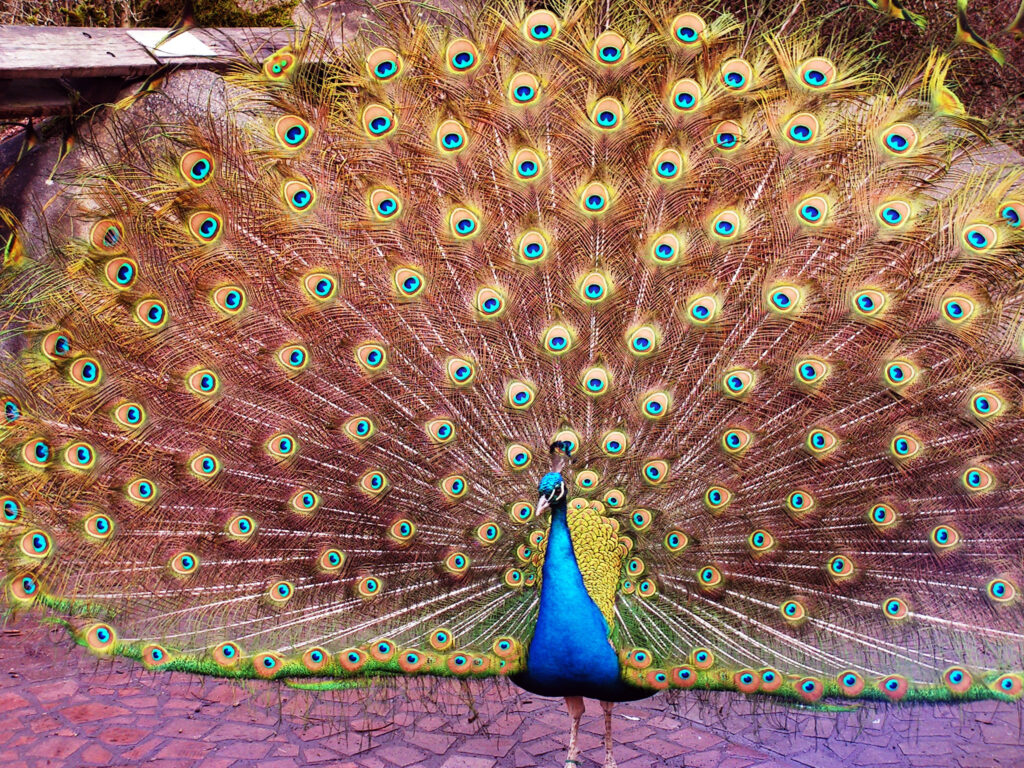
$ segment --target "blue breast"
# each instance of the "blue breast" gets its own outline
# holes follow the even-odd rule
[[[526,672],[512,677],[515,683],[532,692],[549,696],[583,696],[611,701],[629,700],[649,696],[649,692],[626,685],[620,678],[618,657],[608,641],[608,626],[604,617],[586,590],[573,550],[564,507],[553,511],[543,569],[539,615],[528,651]]]

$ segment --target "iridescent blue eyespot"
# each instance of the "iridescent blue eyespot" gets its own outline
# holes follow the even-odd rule
[[[369,130],[375,135],[380,135],[388,131],[391,128],[392,120],[386,116],[381,115],[371,119],[369,123]]]
[[[15,400],[4,400],[4,412],[5,418],[8,423],[12,423],[18,421],[21,416],[21,410],[19,405]]]
[[[613,127],[616,123],[618,119],[615,113],[609,110],[603,110],[597,114],[597,123],[603,127]]]
[[[455,54],[452,58],[452,65],[459,70],[464,70],[470,68],[474,62],[474,58],[473,54],[467,51],[462,51]]]
[[[691,109],[696,103],[696,98],[691,92],[681,91],[675,95],[674,100],[675,105],[680,109],[685,110]]]
[[[894,132],[886,135],[885,140],[886,145],[895,152],[902,152],[906,150],[909,145],[908,139],[899,133]]]
[[[460,134],[453,132],[445,134],[442,138],[442,142],[445,148],[451,150],[457,149],[463,145],[463,138]]]
[[[676,35],[679,40],[684,43],[691,44],[698,40],[698,31],[692,27],[686,26],[680,26],[676,31]]]

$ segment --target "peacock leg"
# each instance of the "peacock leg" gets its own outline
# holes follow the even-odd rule
[[[604,768],[617,768],[613,753],[612,724],[612,713],[615,702],[602,701],[601,705],[605,715],[605,757]]]
[[[568,749],[565,764],[567,767],[572,768],[581,764],[581,752],[577,744],[579,724],[585,709],[584,699],[579,696],[573,696],[569,697],[565,697],[566,706],[571,719],[570,734]]]

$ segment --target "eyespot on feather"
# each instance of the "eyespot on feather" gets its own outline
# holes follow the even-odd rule
[[[141,652],[141,660],[144,666],[150,669],[157,669],[172,660],[165,647],[152,643],[145,646]]]
[[[465,477],[461,475],[452,475],[441,479],[440,487],[443,492],[449,499],[456,500],[460,499],[466,495],[469,489],[469,484]]]
[[[783,602],[780,606],[779,610],[783,618],[788,623],[795,626],[799,626],[807,619],[808,613],[805,605],[799,599],[790,599]]]
[[[605,434],[601,441],[601,450],[606,456],[613,457],[618,457],[623,455],[628,446],[628,439],[626,434],[619,430],[614,430]],[[608,493],[616,493],[612,491]]]
[[[918,141],[918,134],[914,126],[907,123],[896,123],[884,130],[880,137],[882,148],[891,155],[902,155],[913,150]]]
[[[772,550],[775,546],[775,538],[771,533],[764,529],[756,529],[747,538],[748,547],[754,555],[761,555]]]
[[[120,257],[111,260],[104,266],[104,275],[108,283],[113,287],[119,290],[125,290],[131,287],[136,281],[138,274],[138,265],[136,261],[128,257]]]
[[[166,324],[168,317],[167,305],[162,300],[156,299],[147,299],[138,303],[135,308],[135,317],[143,326],[149,329],[156,330],[161,328]]]
[[[330,656],[323,648],[315,647],[305,651],[302,657],[303,666],[309,671],[314,673],[322,671],[330,662]]]
[[[786,498],[784,504],[785,510],[792,516],[798,519],[804,516],[816,507],[816,500],[812,493],[802,489],[798,489],[789,493]]]
[[[914,435],[907,433],[899,433],[894,436],[890,442],[889,450],[892,458],[899,462],[908,461],[920,455],[924,446]]]
[[[627,54],[627,44],[625,38],[613,31],[606,31],[598,36],[592,50],[592,55],[597,63],[607,66],[615,66],[626,60]]]
[[[725,210],[716,215],[711,222],[710,234],[713,239],[724,242],[732,241],[741,233],[741,218],[739,212],[732,210]]]
[[[556,323],[548,328],[543,335],[542,340],[542,348],[548,353],[554,355],[560,355],[566,353],[572,348],[574,339],[569,329],[564,325],[560,323]]]
[[[47,358],[54,361],[63,359],[69,356],[72,350],[71,338],[69,334],[61,330],[55,330],[48,333],[43,339],[40,345],[40,349]]]
[[[321,553],[317,560],[317,564],[320,570],[326,573],[335,573],[341,570],[345,561],[345,555],[341,550],[334,548],[328,548]]]
[[[592,182],[585,186],[580,195],[579,200],[580,210],[585,214],[591,216],[598,216],[606,212],[610,204],[610,194],[608,189],[602,182]]]
[[[866,685],[863,676],[856,672],[851,670],[847,670],[837,675],[837,681],[840,691],[844,696],[851,697],[856,697],[860,695]]]
[[[251,517],[247,515],[237,515],[230,520],[226,527],[227,534],[232,538],[244,541],[248,539],[255,533],[257,526],[255,520]]]
[[[275,459],[281,461],[288,459],[295,455],[298,447],[297,442],[291,434],[282,432],[271,436],[265,444],[265,448],[268,454]]]
[[[322,272],[316,272],[306,275],[303,279],[303,288],[310,297],[317,301],[328,301],[335,295],[337,288],[337,282],[336,278],[329,274]]]
[[[838,439],[835,434],[828,430],[823,428],[814,428],[808,432],[805,442],[805,447],[810,454],[818,458],[823,458],[833,451],[838,445]]]
[[[1013,200],[1008,200],[999,207],[999,219],[1008,226],[1015,229],[1020,229],[1024,220],[1024,203]]]
[[[514,523],[521,524],[528,522],[534,516],[534,508],[532,504],[526,501],[517,501],[509,507],[509,516]]]
[[[998,235],[995,229],[987,224],[979,223],[972,223],[963,228],[961,235],[961,241],[967,253],[983,253],[989,251],[998,244]]]
[[[256,675],[261,678],[268,679],[274,678],[280,673],[283,666],[283,660],[279,655],[271,652],[263,652],[255,655],[252,660],[253,668]]]
[[[524,148],[517,151],[511,160],[513,172],[516,178],[522,181],[532,181],[536,179],[543,173],[544,165],[541,157],[536,151],[530,148]]]
[[[402,59],[394,50],[384,47],[378,47],[371,51],[367,57],[366,65],[369,75],[375,79],[381,81],[392,80],[400,74],[403,66]]]
[[[297,373],[305,369],[309,363],[309,354],[307,349],[301,344],[291,344],[282,348],[276,353],[275,357],[284,370],[290,373]]]
[[[148,504],[154,502],[159,494],[157,486],[151,481],[145,478],[137,478],[129,483],[125,489],[126,496],[132,501],[139,504]]]
[[[364,131],[370,139],[378,139],[383,138],[393,133],[398,125],[393,112],[380,104],[371,104],[364,109],[361,116],[361,121]]]
[[[590,112],[591,121],[596,128],[603,131],[613,131],[623,127],[625,113],[621,102],[612,97],[603,97],[596,102]]]
[[[524,21],[523,34],[528,40],[538,43],[543,43],[556,37],[559,30],[559,22],[557,17],[548,10],[536,10],[529,14]]]
[[[75,360],[71,365],[68,371],[68,375],[72,382],[80,386],[90,388],[99,384],[103,377],[103,371],[101,365],[95,358],[89,357],[82,357]]]
[[[451,211],[448,218],[449,232],[452,236],[458,240],[465,240],[473,238],[480,234],[481,226],[479,217],[472,211],[464,207],[457,207]]]
[[[395,270],[393,274],[393,284],[399,297],[403,299],[410,299],[419,298],[423,291],[426,284],[424,274],[418,269],[411,267],[402,267]]]
[[[474,362],[465,358],[459,357],[452,357],[447,360],[445,367],[448,382],[457,387],[470,386],[474,381],[477,374],[476,366]]]
[[[305,489],[299,489],[291,498],[289,503],[293,511],[302,514],[312,514],[318,509],[322,501],[320,496],[311,490]]]
[[[22,554],[28,557],[40,559],[48,557],[51,553],[53,549],[53,544],[50,535],[39,529],[33,529],[22,535],[19,540],[19,548]]]
[[[671,24],[671,37],[677,44],[686,48],[696,48],[700,46],[704,38],[704,33],[707,26],[701,17],[693,13],[682,13],[674,18]]]
[[[891,701],[899,701],[906,695],[908,688],[908,681],[903,677],[899,675],[889,675],[879,681],[879,688],[886,697]]]
[[[726,487],[719,485],[711,485],[705,492],[703,498],[705,506],[711,511],[715,513],[719,512],[727,506],[732,499],[732,493]]]
[[[682,255],[682,244],[679,238],[676,234],[670,232],[659,235],[652,243],[649,252],[650,260],[657,265],[671,265],[677,263],[680,259]]]
[[[740,93],[749,90],[753,83],[753,69],[747,61],[741,58],[733,58],[723,64],[720,73],[719,81],[729,92]]]
[[[805,198],[798,203],[796,210],[797,218],[801,224],[815,227],[820,226],[826,222],[829,212],[829,205],[825,198],[816,195]]]
[[[144,425],[147,419],[147,415],[143,406],[137,403],[127,402],[117,406],[111,414],[114,421],[119,425],[128,429],[136,429]]]
[[[91,469],[95,465],[97,456],[95,449],[89,443],[82,441],[77,441],[68,445],[64,451],[64,462],[69,468],[82,471]]]
[[[798,286],[783,284],[779,284],[769,288],[765,295],[765,303],[769,311],[777,315],[788,317],[798,314],[803,302],[803,292]]]
[[[210,211],[199,211],[190,215],[188,219],[188,230],[196,240],[204,244],[210,244],[216,242],[222,234],[224,226],[222,217],[217,213]]]
[[[305,182],[297,180],[289,180],[284,183],[281,188],[281,196],[284,201],[292,211],[299,213],[310,210],[314,206],[316,199],[315,191],[310,185]]]
[[[742,144],[742,129],[740,125],[734,121],[728,120],[720,123],[714,128],[713,135],[713,145],[718,151],[729,154],[739,148]]]
[[[802,63],[798,70],[799,81],[806,87],[817,90],[833,85],[837,77],[837,70],[832,61],[824,57],[814,57]]]
[[[168,564],[173,573],[179,576],[187,576],[196,572],[199,565],[199,559],[194,553],[185,551],[178,553],[172,557]]]
[[[881,606],[882,613],[888,619],[895,621],[899,621],[908,617],[909,613],[909,606],[902,598],[894,596],[883,600]]]
[[[470,566],[470,560],[467,554],[460,551],[456,551],[449,554],[443,562],[443,566],[446,571],[453,576],[460,577],[464,575],[468,570]]]
[[[359,670],[367,662],[366,654],[361,650],[357,648],[350,648],[341,652],[338,657],[339,664],[349,673],[353,673]]]
[[[852,577],[855,572],[854,562],[848,557],[844,555],[835,555],[828,560],[826,564],[826,571],[829,577],[834,581],[843,581]]]
[[[86,518],[83,522],[83,528],[86,535],[93,539],[100,540],[104,540],[108,539],[113,535],[115,527],[113,521],[108,515],[101,513],[96,513]]]
[[[532,452],[525,446],[519,443],[513,443],[506,448],[505,455],[506,462],[513,471],[520,471],[529,467],[532,461]]]
[[[607,393],[610,385],[610,376],[607,370],[601,366],[593,366],[580,373],[580,385],[583,392],[589,396],[596,397]]]
[[[390,485],[388,477],[380,470],[370,470],[363,475],[359,481],[359,488],[369,495],[378,495],[387,489]]]
[[[741,398],[751,392],[756,382],[756,378],[753,371],[741,368],[734,368],[726,372],[722,377],[721,381],[724,394],[730,397]]]
[[[507,87],[508,100],[514,105],[525,106],[535,102],[538,98],[540,90],[540,83],[537,77],[530,73],[518,72],[510,80]]]
[[[223,668],[233,668],[238,664],[242,656],[242,652],[238,645],[230,641],[226,641],[216,646],[212,652],[213,659],[216,664]]]
[[[675,530],[671,530],[666,535],[663,541],[663,544],[666,550],[672,553],[677,553],[683,551],[688,547],[690,539],[688,535],[681,531]]]
[[[270,55],[264,62],[263,67],[264,74],[271,80],[280,80],[288,76],[295,66],[296,59],[289,46],[287,46]]]
[[[103,254],[112,255],[123,253],[125,248],[125,239],[123,225],[116,219],[108,218],[95,222],[90,229],[89,238],[89,243],[93,249]]]
[[[943,675],[943,683],[953,696],[961,696],[968,692],[973,684],[973,679],[970,673],[962,667],[954,666],[947,669]]]
[[[48,441],[42,438],[32,438],[22,446],[21,454],[24,461],[31,466],[37,468],[43,468],[47,466],[52,459],[51,449]]]
[[[645,483],[656,486],[661,484],[667,480],[669,476],[669,465],[667,461],[660,459],[655,459],[645,462],[641,469],[641,476]]]
[[[182,155],[179,162],[179,170],[185,180],[192,186],[197,187],[201,186],[214,177],[215,163],[213,156],[208,152],[199,149],[195,149],[187,152]]]
[[[720,445],[723,451],[727,454],[735,457],[742,456],[750,445],[752,440],[752,434],[747,430],[737,427],[727,429],[723,434],[720,441]]]
[[[211,293],[210,298],[215,308],[225,315],[230,316],[236,316],[245,309],[247,302],[247,298],[243,289],[237,286],[231,285],[218,288]]]
[[[287,149],[297,149],[306,144],[312,135],[313,130],[309,123],[295,115],[284,115],[275,122],[274,133],[281,146]]]
[[[486,522],[477,527],[476,532],[476,538],[483,546],[489,546],[495,543],[501,538],[502,532],[501,528],[496,522]]]
[[[876,217],[879,223],[886,229],[897,229],[903,227],[910,221],[911,211],[911,207],[908,202],[901,200],[891,200],[884,203],[876,209]]]
[[[669,411],[671,407],[671,399],[669,393],[662,391],[654,391],[646,395],[640,402],[640,409],[642,414],[646,417],[652,419],[659,419],[665,416]]]
[[[812,113],[799,113],[791,117],[783,127],[783,136],[787,142],[800,146],[806,146],[811,144],[819,137],[821,129],[818,119]]]
[[[718,319],[721,309],[721,304],[717,296],[708,294],[695,296],[688,301],[685,308],[685,319],[690,323],[699,327],[709,325]]]
[[[381,580],[373,576],[365,576],[356,581],[356,591],[359,596],[369,599],[379,595],[383,589],[383,584]]]
[[[693,666],[700,670],[710,669],[714,665],[715,661],[714,654],[709,650],[704,648],[695,648],[691,654],[691,662]]]
[[[189,465],[189,469],[192,474],[197,477],[204,480],[208,480],[217,476],[221,469],[221,464],[217,457],[210,453],[201,453],[190,460]]]
[[[443,153],[448,154],[456,154],[465,148],[469,139],[469,135],[467,129],[459,122],[450,118],[441,123],[438,128],[436,136],[438,149]]]
[[[896,509],[889,503],[882,502],[872,505],[868,511],[868,520],[879,530],[884,530],[892,527],[898,522],[898,517]]]
[[[370,417],[359,415],[351,418],[344,424],[343,429],[346,435],[359,442],[365,441],[371,437],[376,433],[376,424]]]
[[[455,438],[455,427],[452,421],[442,418],[440,419],[431,419],[425,426],[425,430],[431,441],[436,444],[444,444],[449,442]]]
[[[578,472],[575,477],[575,485],[585,491],[590,491],[596,488],[600,481],[600,477],[596,471],[588,469]]]
[[[534,230],[528,230],[521,235],[517,244],[516,252],[518,262],[526,264],[535,264],[540,263],[545,260],[548,255],[549,250],[547,240],[541,232]]]
[[[478,289],[474,297],[474,307],[479,317],[483,319],[495,319],[501,316],[506,309],[507,301],[504,295],[498,288],[484,286]]]
[[[702,92],[698,83],[690,78],[685,78],[676,82],[669,94],[669,101],[672,108],[683,114],[695,112],[701,104]]]
[[[851,298],[851,306],[855,316],[864,317],[868,318],[878,316],[886,307],[888,303],[888,298],[885,293],[878,290],[869,288],[855,292]]]
[[[87,628],[84,633],[84,638],[87,646],[91,651],[99,653],[109,653],[113,651],[116,645],[116,633],[108,624],[102,623],[97,623]]]
[[[480,53],[475,44],[467,39],[461,38],[452,41],[446,48],[446,62],[451,72],[462,74],[472,71],[480,64]]]
[[[362,344],[357,347],[355,351],[355,359],[362,369],[367,373],[376,373],[384,369],[387,363],[387,353],[384,347],[380,344],[371,342]]]

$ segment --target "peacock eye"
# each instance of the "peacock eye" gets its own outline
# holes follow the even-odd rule
[[[433,419],[425,424],[425,431],[432,442],[439,444],[443,444],[449,442],[455,438],[455,427],[452,421],[445,419]]]
[[[96,359],[89,357],[82,357],[74,361],[71,366],[68,373],[71,380],[76,384],[83,387],[94,387],[101,381],[103,374],[102,368],[100,364]]]
[[[827,201],[821,196],[811,196],[798,203],[796,211],[799,221],[808,225],[817,226],[824,223],[829,212],[829,206]]]
[[[213,370],[209,369],[199,369],[192,372],[186,379],[186,386],[192,393],[202,397],[209,397],[219,392],[220,384],[219,378]]]
[[[93,249],[108,255],[124,252],[124,230],[122,224],[115,219],[104,219],[94,223],[90,230],[89,242]]]
[[[815,508],[816,504],[816,500],[812,494],[805,490],[799,489],[793,491],[786,497],[784,506],[787,512],[797,518],[802,517]]]
[[[555,324],[547,329],[543,337],[543,346],[546,351],[557,356],[566,353],[572,348],[573,338],[569,330],[565,325],[559,324]]]
[[[731,210],[725,210],[716,215],[711,222],[711,236],[721,241],[729,241],[735,238],[739,234],[741,221],[739,212]]]
[[[96,454],[92,446],[85,442],[73,442],[65,448],[64,455],[65,463],[70,467],[74,469],[82,470],[91,468],[94,464],[96,459]]]
[[[625,433],[619,430],[615,430],[605,434],[601,442],[601,448],[604,453],[611,457],[617,457],[623,455],[628,445],[628,439]],[[620,504],[618,492],[610,491],[605,497],[610,506],[619,506]],[[613,500],[617,503],[610,503],[609,499]]]
[[[893,229],[901,227],[907,223],[910,219],[911,209],[910,204],[905,201],[899,200],[892,200],[882,204],[877,210],[876,215],[877,219],[884,227]]]
[[[655,179],[661,181],[673,181],[678,179],[682,176],[683,162],[682,156],[676,149],[665,149],[656,155],[652,164],[652,170]]]
[[[815,141],[820,132],[820,123],[814,115],[809,113],[800,113],[791,117],[784,127],[784,136],[787,140],[799,145],[807,145]]]
[[[459,207],[452,210],[448,217],[449,229],[452,236],[459,240],[464,240],[476,237],[480,232],[481,226],[479,217],[475,213],[464,207]]]
[[[583,189],[580,195],[580,208],[583,213],[592,216],[597,216],[605,212],[609,208],[610,194],[608,188],[603,184],[599,182],[592,182]]]
[[[671,26],[673,40],[685,48],[693,47],[699,45],[706,27],[705,23],[701,17],[693,13],[683,13],[673,19]]]
[[[550,12],[546,10],[538,10],[529,14],[524,23],[524,33],[529,40],[539,43],[552,39],[557,34],[558,28],[558,19]]]
[[[670,104],[676,110],[683,113],[693,112],[699,105],[701,98],[701,90],[699,84],[693,79],[688,78],[677,81],[670,93]]]
[[[922,443],[914,436],[910,434],[896,434],[890,442],[890,453],[895,460],[900,461],[905,461],[914,458],[920,454],[923,448]]]
[[[519,471],[527,468],[530,464],[532,460],[532,452],[524,445],[517,443],[512,443],[506,450],[506,460],[510,467],[515,471]]]
[[[221,235],[224,227],[222,218],[219,214],[209,211],[200,211],[192,214],[188,220],[188,228],[193,237],[202,244],[209,244],[215,242]]]
[[[41,350],[46,357],[51,360],[57,360],[65,358],[71,354],[72,346],[69,335],[61,331],[52,331],[45,336],[41,344]]]
[[[214,454],[204,453],[194,457],[190,462],[189,467],[190,471],[197,477],[201,479],[212,479],[220,472],[221,466],[220,462]]]
[[[232,316],[239,314],[246,307],[246,296],[243,290],[237,286],[224,286],[214,290],[211,295],[211,301],[216,308],[225,315]]]
[[[296,440],[291,434],[285,433],[278,433],[271,437],[267,442],[265,446],[267,453],[272,457],[278,460],[285,460],[295,455],[298,447]]]
[[[997,243],[997,234],[994,228],[986,224],[976,224],[969,225],[963,229],[961,234],[962,240],[968,251],[974,253],[987,251],[994,247]]]
[[[1013,201],[1008,201],[999,208],[999,216],[1002,221],[1012,228],[1020,228],[1024,219],[1024,203]]]
[[[733,121],[725,121],[715,126],[713,137],[713,144],[719,151],[728,152],[737,149],[740,145],[742,137],[742,130],[740,125]]]
[[[629,350],[634,356],[643,357],[653,354],[657,350],[659,337],[655,328],[650,325],[643,325],[631,331],[627,339],[627,345]]]
[[[379,139],[391,134],[398,126],[393,112],[380,104],[372,104],[364,108],[361,119],[364,130],[371,139]]]
[[[11,424],[16,422],[21,419],[22,413],[21,406],[17,399],[10,397],[2,397],[4,419],[7,424]]]
[[[280,144],[287,149],[296,149],[304,145],[309,139],[312,133],[312,128],[306,121],[296,115],[285,115],[278,119],[275,125],[274,133]]]
[[[881,136],[881,142],[884,149],[891,154],[901,155],[911,150],[916,146],[918,139],[917,131],[912,125],[905,123],[897,123],[884,130]]]
[[[651,419],[659,419],[666,415],[670,409],[671,401],[667,392],[659,391],[649,393],[642,399],[640,406],[642,414]]]
[[[282,198],[286,203],[290,209],[296,212],[303,212],[309,210],[313,205],[315,201],[315,194],[313,188],[308,184],[304,182],[296,180],[292,180],[284,183],[281,190]]]
[[[836,66],[829,59],[822,57],[816,57],[806,61],[799,67],[798,74],[801,82],[806,86],[813,89],[821,89],[833,84],[837,76]]]
[[[201,186],[213,177],[215,166],[214,160],[211,154],[203,150],[196,149],[187,152],[182,155],[179,162],[179,169],[182,175],[191,186]]]
[[[593,109],[592,114],[592,121],[599,129],[610,130],[614,129],[620,126],[622,122],[623,112],[621,105],[617,100],[610,98],[605,98],[598,102]]]
[[[723,391],[727,396],[740,398],[748,394],[752,389],[755,383],[755,377],[753,372],[745,369],[733,369],[725,373],[722,378]]]
[[[440,484],[442,492],[449,498],[453,500],[458,500],[465,496],[468,492],[470,487],[466,478],[460,475],[453,475],[443,479]]]
[[[626,41],[622,36],[614,32],[609,31],[598,36],[593,48],[593,55],[597,62],[606,65],[616,65],[625,60],[626,50]]]
[[[735,58],[725,62],[720,73],[720,82],[727,90],[738,93],[749,89],[753,79],[753,69],[748,62],[740,58]]]
[[[136,403],[124,403],[115,408],[112,414],[114,420],[121,426],[130,429],[134,429],[142,425],[146,419],[146,414],[144,408],[140,405]]]
[[[459,357],[452,357],[447,362],[445,368],[448,380],[452,384],[457,387],[468,386],[474,382],[477,372],[476,366],[474,362],[465,358]]]
[[[522,106],[534,102],[538,97],[540,89],[540,83],[535,75],[528,73],[521,72],[514,75],[509,82],[508,89],[508,95],[509,99],[513,104]]]
[[[864,317],[873,317],[879,315],[888,303],[888,297],[883,292],[873,289],[865,289],[855,293],[852,298],[852,306],[856,315]]]
[[[548,249],[547,242],[543,234],[538,231],[532,230],[524,233],[519,239],[517,247],[517,253],[518,259],[521,263],[530,264],[540,263],[548,254]]]
[[[370,52],[366,62],[367,70],[372,78],[382,81],[391,80],[399,74],[402,68],[402,60],[394,50],[384,47],[379,47]]]
[[[466,73],[477,67],[480,62],[480,55],[476,46],[470,41],[466,39],[456,39],[447,46],[446,59],[449,67],[456,73]]]
[[[156,485],[150,480],[143,478],[139,478],[131,481],[125,490],[126,494],[131,501],[142,504],[148,504],[154,502],[158,495],[158,491]]]
[[[366,343],[358,346],[355,351],[355,357],[357,362],[366,373],[376,373],[382,370],[386,366],[387,360],[387,353],[385,349],[382,345],[375,343]]]

